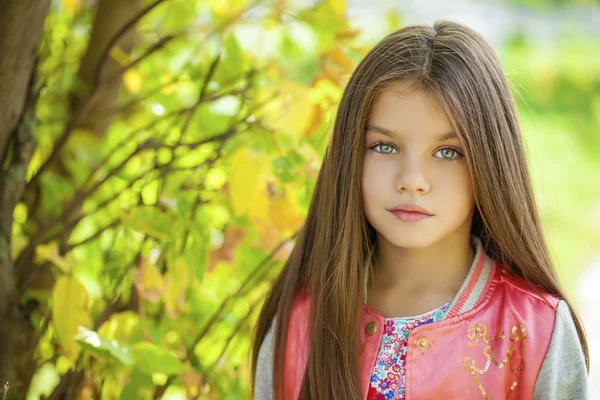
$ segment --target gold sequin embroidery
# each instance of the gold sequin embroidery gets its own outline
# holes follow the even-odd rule
[[[465,357],[463,360],[463,367],[470,373],[481,392],[484,399],[488,399],[487,394],[485,390],[477,376],[487,373],[492,363],[500,369],[508,366],[511,372],[517,375],[509,390],[512,391],[516,388],[520,375],[524,368],[524,361],[521,357],[518,367],[513,368],[513,360],[517,348],[524,351],[524,340],[528,338],[528,330],[523,324],[517,324],[512,327],[509,339],[515,346],[509,345],[506,350],[504,359],[499,362],[496,358],[496,353],[495,348],[491,344],[492,339],[488,335],[488,329],[486,325],[482,324],[473,324],[469,329],[467,333],[468,340],[467,344],[469,348],[473,348],[478,345],[480,341],[484,344],[483,353],[486,359],[486,363],[483,369],[477,368],[475,360],[471,357]],[[493,339],[497,341],[504,340],[506,337],[505,332],[502,328],[503,323],[501,320],[496,334]]]

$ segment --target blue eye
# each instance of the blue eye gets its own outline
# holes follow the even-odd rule
[[[435,154],[441,153],[441,157],[437,157],[445,161],[452,161],[462,157],[464,155],[457,150],[448,146],[437,151]]]

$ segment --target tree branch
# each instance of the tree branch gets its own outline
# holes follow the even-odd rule
[[[104,183],[111,177],[117,173],[136,155],[145,150],[152,149],[186,147],[193,149],[204,144],[218,140],[227,140],[237,132],[236,126],[245,120],[255,111],[271,101],[277,95],[274,95],[250,109],[247,115],[237,123],[234,123],[228,131],[222,134],[195,142],[170,145],[164,144],[159,142],[155,139],[150,139],[138,145],[136,149],[124,160],[118,166],[114,168],[102,179],[89,189],[76,192],[69,206],[65,209],[61,215],[39,228],[37,233],[18,257],[15,265],[18,266],[16,270],[22,272],[19,275],[19,282],[28,272],[21,265],[24,260],[28,259],[35,247],[42,242],[45,235],[56,225],[62,221],[67,221],[70,214],[82,204],[85,199],[93,194]],[[91,174],[90,179],[93,177],[94,172],[98,170],[98,165]],[[108,160],[110,154],[104,159]],[[193,109],[196,105],[189,108]]]
[[[111,79],[116,79],[122,75],[123,73],[132,68],[151,55],[155,52],[165,47],[165,45],[176,37],[175,35],[169,35],[160,39],[143,53],[143,54],[129,63],[123,67],[112,76],[108,79],[113,80]]]
[[[252,312],[255,308],[263,299],[260,297],[250,304],[248,312],[244,316],[238,320],[236,325],[234,329],[228,337],[224,346],[220,354],[209,369],[214,369],[222,358],[232,341],[238,334],[243,326],[251,316]]]
[[[224,311],[229,302],[233,299],[241,295],[249,284],[254,278],[261,277],[269,270],[264,268],[279,250],[289,241],[294,240],[299,233],[297,230],[295,233],[281,242],[268,256],[264,258],[244,280],[236,292],[225,298],[218,309],[204,326],[204,327],[196,336],[192,342],[191,346],[186,349],[186,353],[185,360],[191,360],[192,364],[199,364],[195,357],[194,350],[198,344],[206,335]],[[153,399],[160,399],[175,378],[175,376],[170,376],[165,384],[156,388]]]
[[[111,49],[126,32],[133,28],[136,23],[153,9],[157,6],[164,2],[166,0],[156,0],[147,6],[143,9],[134,17],[120,28],[111,39],[106,47],[103,52],[97,67],[93,87],[96,88],[100,85],[100,77],[102,68],[108,58]]]
[[[18,257],[15,265],[17,266],[16,270],[19,272],[18,281],[21,283],[29,272],[21,264],[30,257],[36,246],[41,243],[48,232],[54,227],[61,222],[67,223],[72,212],[81,206],[85,200],[96,192],[109,179],[118,173],[133,157],[142,152],[150,149],[169,148],[174,146],[165,145],[154,139],[150,139],[138,145],[135,150],[131,153],[105,176],[86,190],[80,190],[74,194],[72,201],[59,216],[40,227],[35,235]],[[222,134],[196,142],[181,144],[174,147],[186,147],[193,149],[203,144],[216,141],[227,140],[238,132],[239,124],[233,124],[234,128]]]
[[[82,120],[84,116],[88,113],[99,93],[98,89],[100,84],[100,74],[102,69],[108,58],[111,49],[121,37],[133,27],[137,21],[165,0],[157,0],[144,8],[133,18],[119,29],[112,38],[104,50],[97,66],[93,83],[92,88],[88,96],[83,100],[79,104],[60,136],[55,143],[50,155],[42,164],[27,184],[26,192],[30,192],[38,183],[42,173],[52,164],[54,163],[60,152],[66,143],[72,131]]]
[[[119,225],[121,221],[119,220],[121,219],[117,219],[108,225],[99,229],[94,234],[87,238],[79,242],[72,244],[67,245],[64,249],[66,253],[78,247],[88,243],[99,237],[102,233]]]

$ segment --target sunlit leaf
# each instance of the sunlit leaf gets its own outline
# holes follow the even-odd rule
[[[297,200],[292,197],[290,191],[286,191],[284,194],[274,197],[271,201],[271,216],[274,226],[275,226],[285,232],[297,229],[303,222],[304,218],[297,203]]]
[[[127,90],[131,93],[138,93],[142,89],[143,83],[143,77],[140,71],[133,69],[128,69],[123,75],[123,81]]]
[[[65,273],[71,272],[76,265],[73,261],[60,256],[57,243],[55,241],[45,244],[41,244],[36,247],[36,254],[41,261],[48,261],[52,263],[61,269]]]
[[[79,326],[89,326],[89,318],[87,313],[88,307],[88,296],[86,290],[75,277],[66,275],[59,277],[53,289],[52,302],[52,320],[59,340],[64,349],[72,358],[76,357],[80,349],[75,339]]]
[[[312,97],[310,89],[305,86],[287,79],[276,83],[277,90],[283,94],[278,97],[264,107],[264,117],[267,124],[280,132],[284,132],[295,136],[299,136],[306,132],[312,121],[314,109],[312,103]]]
[[[122,220],[124,224],[130,226],[143,233],[146,233],[154,237],[165,239],[172,239],[182,232],[184,227],[184,223],[177,215],[164,211],[152,206],[140,206],[134,208],[130,211],[122,216]]]
[[[244,66],[244,61],[243,52],[234,34],[229,34],[225,39],[223,43],[223,50],[221,54],[221,58],[215,74],[215,81],[224,83],[233,79],[241,77]]]
[[[96,332],[80,326],[78,332],[75,338],[80,345],[85,349],[94,353],[102,357],[112,356],[124,364],[129,365],[133,364],[133,360],[130,348],[120,344],[117,341],[108,339],[101,336]]]
[[[183,257],[179,257],[175,262],[168,266],[168,270],[164,278],[166,286],[166,289],[164,293],[165,311],[168,316],[172,318],[176,318],[184,312],[185,297],[187,289],[189,285],[190,277],[190,272]]]
[[[269,205],[268,201],[267,184],[267,180],[269,176],[268,165],[268,160],[265,156],[246,148],[241,148],[232,155],[229,161],[230,166],[229,171],[230,180],[228,188],[231,198],[232,205],[235,213],[238,216],[246,214],[257,219],[263,219],[267,218]]]
[[[61,0],[62,4],[62,7],[70,14],[75,14],[80,8],[80,0]]]
[[[184,370],[184,366],[174,354],[162,347],[153,343],[147,342],[140,342],[132,346],[132,353],[133,353],[136,366],[142,371],[149,374],[153,373],[178,374]]]
[[[133,278],[133,283],[139,293],[140,297],[151,302],[154,302],[161,298],[165,291],[165,284],[162,276],[156,265],[153,265],[148,258],[142,257],[139,267],[134,271]]]
[[[143,340],[144,336],[139,316],[131,310],[113,314],[113,315],[99,327],[98,334],[111,340],[126,344],[132,344]]]

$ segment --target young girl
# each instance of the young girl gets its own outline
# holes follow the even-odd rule
[[[545,399],[583,399],[587,398],[588,350],[582,326],[560,286],[550,260],[535,202],[513,99],[495,53],[479,34],[460,24],[440,20],[432,26],[409,26],[387,36],[368,53],[353,73],[343,93],[332,134],[319,175],[307,219],[292,252],[266,300],[259,319],[253,349],[252,378],[255,399]]]

